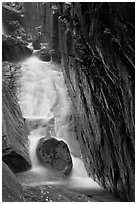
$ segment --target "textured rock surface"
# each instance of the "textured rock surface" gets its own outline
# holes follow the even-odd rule
[[[11,92],[15,95],[17,95],[17,88],[19,85],[18,80],[20,76],[21,73],[20,72],[21,65],[18,63],[19,64],[12,63],[5,61],[3,62],[2,63],[2,79],[5,81],[9,88]]]
[[[46,166],[60,171],[64,174],[67,175],[71,172],[72,168],[72,161],[68,146],[67,145],[66,143],[60,140],[60,141],[54,138],[48,139],[42,138],[39,142],[37,149],[36,148],[37,155],[42,164]]]
[[[12,37],[5,37],[4,39],[3,37],[2,44],[2,60],[4,61],[8,61],[12,62],[16,61],[20,61],[28,57],[32,54],[32,52],[28,47],[27,49],[27,45],[22,41],[16,38]]]
[[[40,186],[32,187],[25,186],[25,196],[27,200],[27,202],[97,202],[99,201],[95,198],[91,196],[91,197],[73,191],[73,192],[65,188],[55,185],[48,185],[44,186]]]
[[[3,161],[2,166],[2,201],[5,202],[25,202],[26,200],[24,196],[23,188],[22,187],[20,183],[18,182],[16,177],[15,176],[6,164]]]
[[[11,7],[12,6],[7,6],[6,4],[2,4],[2,19],[3,19],[10,22],[11,21],[17,21],[21,23],[22,25],[23,23],[23,21],[22,12],[17,10],[16,9]]]
[[[22,11],[19,11],[14,8],[11,6],[6,5],[6,2],[3,2],[2,7],[2,29],[4,33],[4,34],[8,35],[12,35],[14,32],[15,31],[21,27],[19,26],[24,24],[23,23]]]
[[[74,105],[77,117],[77,127],[78,137],[81,149],[88,174],[100,183],[104,187],[120,196],[121,199],[127,201],[134,201],[134,126],[134,75],[134,37],[135,3],[101,3],[78,3],[66,4],[64,3],[59,5],[61,16],[59,20],[60,49],[63,60],[63,70],[66,83]]]
[[[30,162],[28,150],[28,140],[27,136],[29,133],[27,130],[22,114],[16,99],[16,96],[11,93],[7,84],[3,81],[2,86],[2,158],[5,163],[11,168],[13,172],[18,172],[24,170],[26,170],[31,167]]]

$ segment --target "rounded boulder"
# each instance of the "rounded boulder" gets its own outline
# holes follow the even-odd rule
[[[45,167],[54,169],[59,171],[65,175],[67,176],[71,172],[72,168],[73,165],[71,155],[68,146],[64,141],[55,139],[56,138],[45,139],[47,138],[41,138],[39,142],[36,150],[37,154],[37,156],[42,165],[46,166]]]

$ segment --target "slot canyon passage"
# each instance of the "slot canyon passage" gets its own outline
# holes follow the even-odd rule
[[[135,2],[130,2],[6,2],[2,2],[2,123],[2,201],[7,202],[121,202],[135,202],[135,153],[134,132],[135,114],[135,74],[134,70],[135,64]]]

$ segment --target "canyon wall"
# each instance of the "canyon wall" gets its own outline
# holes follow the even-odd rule
[[[61,16],[58,18],[60,50],[62,58],[62,68],[64,75],[66,84],[73,103],[77,120],[76,128],[81,150],[88,174],[105,188],[119,196],[124,201],[134,201],[134,148],[134,84],[135,80],[134,65],[134,39],[135,3],[60,3],[57,5]]]
[[[28,147],[29,147],[28,140],[29,131],[25,122],[25,120],[23,117],[18,103],[16,94],[17,90],[17,76],[19,73],[20,66],[11,63],[5,62],[3,62],[2,71],[2,79],[3,77],[2,84],[2,158],[3,162],[7,164],[10,169],[15,173],[27,170],[31,168],[31,163],[30,161]]]

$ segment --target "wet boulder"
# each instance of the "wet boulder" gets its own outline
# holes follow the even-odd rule
[[[33,40],[33,46],[34,50],[40,50],[41,49],[40,38],[39,37],[35,37]]]
[[[29,133],[24,120],[19,106],[17,102],[16,96],[10,91],[8,86],[3,80],[2,87],[2,137],[2,159],[10,168],[14,173],[29,169],[31,167],[31,163],[29,158],[28,145],[28,137],[27,137]]]
[[[39,142],[37,149],[36,148],[37,155],[41,163],[42,164],[47,167],[50,168],[54,169],[59,171],[65,175],[67,175],[71,172],[73,164],[72,165],[72,160],[69,149],[67,145],[64,141],[55,139],[56,138],[45,139],[47,138],[42,138]]]
[[[13,62],[20,61],[28,57],[32,54],[32,50],[27,47],[27,43],[24,42],[24,41],[17,38],[8,36],[9,37],[4,36],[2,40],[2,60],[4,61],[8,61]]]
[[[18,181],[14,174],[12,172],[7,165],[3,162],[2,165],[2,201],[5,202],[24,202],[25,200],[23,189],[21,185]]]
[[[36,56],[43,61],[48,61],[49,62],[52,58],[52,61],[57,63],[61,63],[61,56],[59,52],[55,52],[55,50],[51,50],[48,48],[43,48],[39,50],[35,50],[33,53],[34,56]]]
[[[43,61],[50,61],[51,55],[50,51],[48,48],[44,48],[37,51],[36,49],[34,53],[33,51],[33,55],[36,56]],[[34,44],[33,45],[34,47]],[[35,50],[35,47],[34,48]]]

